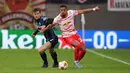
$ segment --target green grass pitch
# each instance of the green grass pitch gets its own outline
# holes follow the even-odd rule
[[[13,50],[9,49],[11,50],[0,50],[0,73],[130,73],[130,65],[128,65],[112,60],[96,55],[90,52],[87,52],[84,58],[81,62],[81,63],[83,66],[83,68],[81,69],[77,69],[73,64],[73,50],[67,50],[69,49],[61,50],[57,49],[58,57],[59,61],[63,61],[63,60],[67,61],[69,65],[68,69],[64,70],[61,70],[57,68],[51,68],[51,66],[53,63],[53,62],[49,53],[46,51],[47,53],[49,64],[50,67],[46,68],[41,68],[42,62],[42,61],[37,51],[38,50],[24,50],[16,49],[18,50]],[[130,63],[130,50],[125,50],[121,49],[123,50],[93,50],[95,51],[103,54],[109,56],[120,59],[121,60],[125,61],[129,63]]]

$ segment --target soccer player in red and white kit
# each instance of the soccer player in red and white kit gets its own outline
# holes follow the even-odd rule
[[[54,19],[53,24],[49,25],[48,28],[51,26],[55,26],[53,25],[58,24],[62,33],[62,36],[65,41],[69,44],[73,46],[75,48],[74,51],[74,63],[77,68],[82,68],[82,64],[81,66],[79,62],[80,62],[80,61],[84,56],[86,52],[86,48],[83,41],[77,33],[77,32],[74,26],[74,18],[75,16],[83,13],[94,12],[99,10],[100,8],[97,6],[93,8],[84,9],[80,10],[67,10],[67,6],[63,5],[61,5],[60,8],[60,14],[56,17]]]

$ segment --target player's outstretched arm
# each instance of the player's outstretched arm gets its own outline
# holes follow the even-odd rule
[[[46,26],[44,25],[39,28],[41,29],[38,29],[39,33],[43,33],[45,30]]]
[[[52,26],[52,24],[48,24],[50,25],[47,25],[44,31],[45,31],[51,28]]]
[[[41,28],[40,30],[39,28],[39,32],[42,33],[47,30],[51,28],[52,26],[52,24],[50,24],[46,26],[44,24]]]
[[[37,28],[39,29],[35,30],[36,31],[32,33],[32,36],[36,36],[36,34],[40,31],[38,30],[42,28]]]
[[[79,14],[91,12],[100,10],[101,9],[97,6],[93,8],[90,8],[79,10],[78,11]]]
[[[54,19],[52,18],[48,18],[46,21],[45,26],[44,24],[41,28],[41,30],[39,30],[40,32],[41,33],[51,28],[53,26],[51,26],[53,22]]]
[[[37,33],[42,33],[47,30],[50,29],[51,25],[52,24],[48,25],[47,27],[44,25],[40,27],[42,28],[37,28],[39,29],[35,30],[36,31],[32,33],[32,36],[36,36]]]

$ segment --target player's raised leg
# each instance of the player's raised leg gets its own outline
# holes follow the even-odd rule
[[[86,48],[84,42],[83,41],[77,33],[75,36],[75,37],[79,43],[76,47],[79,48],[78,58],[78,62],[80,62],[80,61],[84,56],[86,52]]]
[[[70,45],[74,46],[75,50],[74,48],[74,64],[77,66],[75,67],[82,68],[82,64],[81,66],[80,63],[79,63],[81,59],[82,59],[86,52],[86,50],[84,44],[84,43],[78,34],[76,34],[71,36],[67,38],[66,39],[67,43],[72,44]]]
[[[77,47],[76,47],[79,43],[80,42],[76,41],[74,36],[70,36],[70,37],[65,38],[65,41],[69,44],[73,46],[74,46],[74,63],[77,68],[81,68],[83,67],[79,64],[78,59],[79,48]]]
[[[47,42],[39,48],[38,51],[44,63],[43,64],[42,68],[47,68],[48,67],[48,63],[47,58],[45,51],[46,50],[51,47],[51,43],[49,42]]]
[[[72,45],[75,47],[74,52],[74,57],[76,57],[76,59],[74,61],[75,66],[79,68],[82,68],[82,65],[80,65],[79,61],[79,57],[82,56],[78,54],[81,52],[81,49],[80,49],[83,44],[79,44],[81,43],[76,40],[73,40]]]
[[[80,59],[81,61],[84,56],[86,52],[86,49],[84,44],[83,47],[82,45],[80,49],[79,47],[78,59],[78,62],[80,62]]]

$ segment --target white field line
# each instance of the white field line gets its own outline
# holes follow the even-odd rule
[[[87,51],[99,56],[104,57],[108,59],[116,61],[130,66],[130,63],[124,61],[119,59],[108,56],[105,55],[101,53],[99,53],[95,51],[88,49],[87,50]]]

